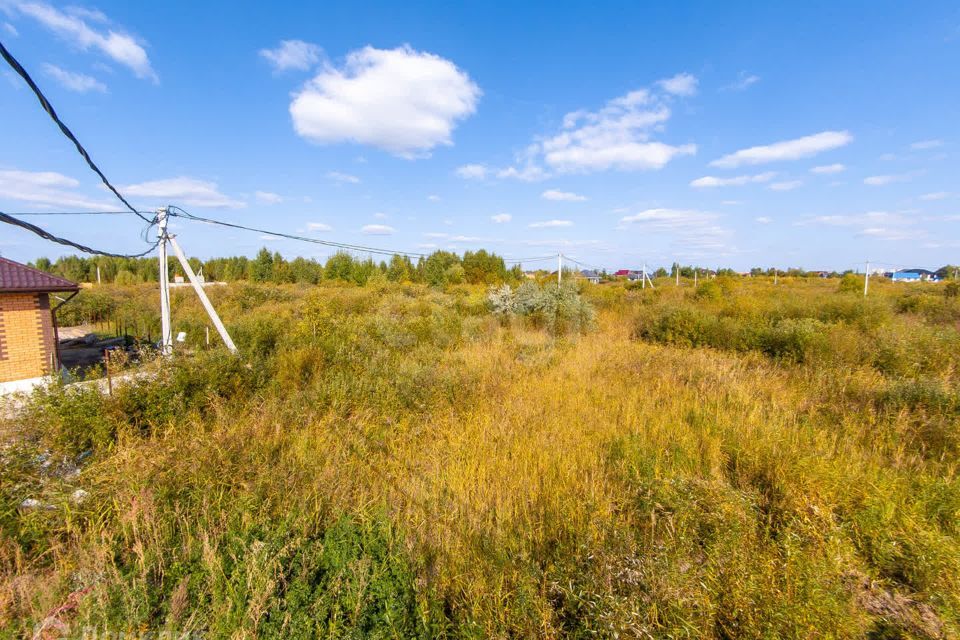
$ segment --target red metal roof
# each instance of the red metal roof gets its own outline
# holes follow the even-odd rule
[[[34,268],[0,257],[0,292],[41,292],[74,291],[80,289],[77,284],[65,279],[54,276]]]

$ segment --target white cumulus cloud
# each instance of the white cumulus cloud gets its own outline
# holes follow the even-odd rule
[[[70,209],[111,210],[117,208],[115,203],[95,200],[84,195],[77,190],[80,185],[78,180],[56,172],[31,172],[33,171],[11,170],[0,170],[0,198],[5,198],[25,202],[42,207],[61,207]]]
[[[568,201],[573,202],[582,201],[586,201],[587,197],[571,192],[567,192],[556,190],[547,190],[540,195],[544,199],[554,201]]]
[[[340,68],[328,64],[294,96],[290,106],[295,131],[306,139],[319,144],[350,142],[374,146],[403,157],[425,156],[437,145],[452,145],[451,133],[459,121],[474,113],[481,91],[468,75],[452,62],[433,54],[415,51],[409,45],[386,51],[368,46],[348,54],[344,65]]]
[[[149,198],[159,200],[158,204],[180,204],[191,206],[210,208],[242,208],[246,206],[244,202],[227,196],[220,192],[216,183],[183,176],[171,178],[149,181],[119,187],[120,191],[126,195],[143,198]]]
[[[694,180],[690,182],[690,186],[696,188],[710,188],[732,186],[742,186],[747,184],[768,182],[774,178],[777,174],[776,172],[766,172],[760,174],[736,176],[727,178],[712,176],[705,176]]]
[[[273,67],[275,71],[280,72],[288,70],[308,70],[320,61],[321,51],[320,46],[300,40],[283,40],[275,49],[261,49],[258,54],[268,61]]]
[[[735,168],[745,165],[752,165],[780,161],[794,160],[816,155],[823,152],[847,145],[853,140],[853,136],[847,131],[826,131],[794,139],[777,142],[769,145],[756,146],[739,150],[711,162],[711,166],[722,168]]]
[[[80,93],[91,91],[95,91],[103,93],[107,91],[107,86],[95,78],[86,74],[71,72],[52,64],[46,63],[43,67],[44,72],[49,76],[55,79],[60,85],[69,90]]]
[[[13,6],[22,13],[34,19],[63,39],[83,51],[94,49],[99,51],[113,61],[130,69],[137,77],[157,82],[158,78],[152,67],[145,49],[133,36],[120,32],[108,27],[105,31],[92,27],[87,20],[100,23],[109,22],[101,12],[79,11],[65,12],[41,2],[16,2]]]
[[[512,218],[512,214],[502,213],[491,216],[491,220],[495,223],[499,224],[511,222]]]
[[[361,232],[368,235],[391,235],[395,233],[395,229],[387,225],[379,224],[368,224],[361,227]]]

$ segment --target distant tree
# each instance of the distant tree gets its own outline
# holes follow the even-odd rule
[[[393,255],[387,268],[386,273],[389,280],[393,282],[403,282],[412,281],[415,269],[408,256]]]
[[[258,253],[256,257],[249,265],[250,279],[255,282],[266,282],[270,280],[273,274],[273,267],[274,259],[272,254],[264,247]]]
[[[942,280],[953,279],[960,279],[960,267],[948,264],[940,268],[935,272],[937,277]]]
[[[475,252],[466,251],[462,260],[466,281],[472,284],[498,284],[504,282],[508,276],[503,259],[499,256],[482,249]]]
[[[338,252],[328,259],[324,267],[324,278],[335,280],[351,281],[353,278],[354,265],[355,261],[350,255],[344,252]]]
[[[460,259],[456,254],[446,251],[438,250],[433,253],[424,260],[423,265],[423,275],[424,281],[432,286],[442,286],[447,284],[448,272],[449,268],[460,263]]]

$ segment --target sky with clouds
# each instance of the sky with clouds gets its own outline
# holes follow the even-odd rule
[[[327,240],[417,252],[487,248],[513,259],[559,252],[605,268],[667,265],[676,260],[708,266],[765,266],[848,269],[867,261],[932,268],[960,261],[960,8],[954,2],[802,3],[753,6],[691,1],[650,6],[483,3],[464,7],[434,3],[303,3],[317,6],[250,6],[208,2],[57,4],[31,0],[0,0],[0,40],[23,63],[108,176],[132,202],[146,210],[172,203],[200,215]],[[118,211],[116,203],[46,116],[22,81],[5,68],[0,79],[0,212]],[[202,257],[254,253],[263,245],[288,256],[328,257],[325,247],[177,220],[172,225],[189,253]],[[131,216],[55,216],[28,218],[51,231],[109,251],[140,251],[142,222]],[[17,261],[64,254],[61,249],[18,229],[0,229],[0,253]]]

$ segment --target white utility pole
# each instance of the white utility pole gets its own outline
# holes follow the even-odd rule
[[[172,332],[170,314],[169,285],[169,279],[167,259],[167,222],[168,208],[162,208],[157,210],[158,230],[158,249],[161,321],[161,335],[160,350],[162,355],[169,356],[172,352]]]
[[[869,260],[867,260],[865,264],[865,272],[864,293],[864,297],[866,297],[868,293],[869,277],[870,273],[869,272]]]
[[[647,280],[646,273],[646,262],[644,262],[642,273],[642,289],[645,289],[646,281]]]
[[[562,281],[562,253],[558,253],[558,286],[561,285]]]
[[[774,271],[774,285],[776,285],[778,281],[778,269],[775,268]]]
[[[698,287],[697,286],[698,270],[699,269],[695,267],[694,270],[694,288]]]
[[[676,268],[676,286],[679,287],[680,285],[679,278],[680,280],[680,267],[679,263],[676,263],[675,270]]]
[[[101,283],[101,273],[99,265],[96,266],[97,284],[100,285]]]
[[[170,244],[173,248],[176,255],[215,327],[229,350],[236,353],[237,349],[216,311],[207,296],[199,280],[192,269],[185,255],[179,246],[174,237],[169,237]]]

